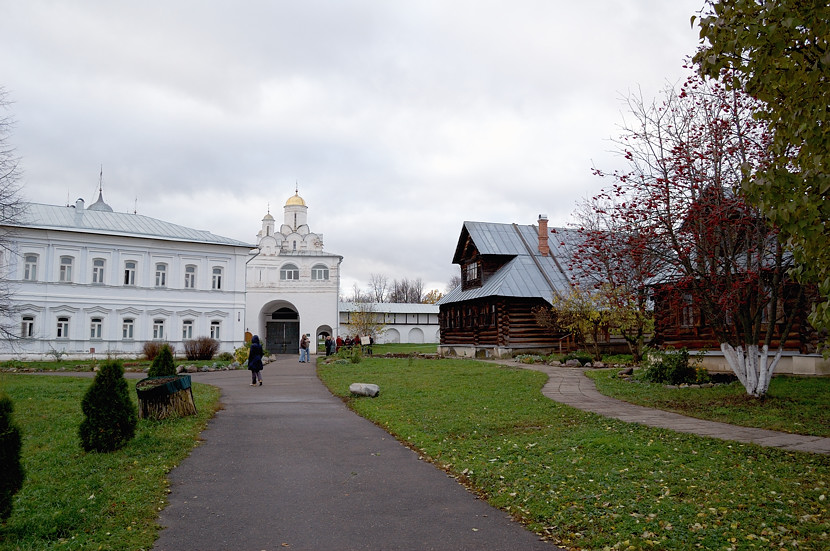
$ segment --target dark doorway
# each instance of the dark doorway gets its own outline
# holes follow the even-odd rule
[[[299,353],[299,317],[297,312],[289,308],[284,307],[272,313],[271,317],[271,321],[266,322],[266,349],[273,354],[292,354]]]

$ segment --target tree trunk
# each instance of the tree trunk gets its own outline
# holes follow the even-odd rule
[[[759,398],[766,394],[774,371],[782,355],[782,350],[780,346],[774,357],[770,361],[768,344],[761,347],[757,345],[748,345],[745,353],[743,346],[733,347],[727,343],[721,343],[720,347],[729,365],[749,395]]]
[[[139,406],[138,413],[140,418],[154,419],[158,420],[173,417],[195,415],[197,412],[192,393],[190,376],[183,375],[172,377],[153,377],[144,379],[137,384],[136,388],[138,396]]]

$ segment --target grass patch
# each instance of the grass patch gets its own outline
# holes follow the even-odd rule
[[[469,360],[377,359],[349,365],[317,365],[320,378],[358,413],[370,419],[455,476],[497,507],[504,509],[538,533],[566,546],[588,549],[674,549],[678,550],[774,548],[825,549],[830,545],[828,510],[830,487],[830,457],[798,453],[710,439],[608,419],[553,402],[540,394],[547,377],[541,372],[501,367]],[[347,386],[354,381],[377,383],[382,391],[377,398],[351,397]]]
[[[594,370],[585,373],[592,379],[601,393],[631,403],[679,413],[693,417],[743,426],[761,428],[814,436],[830,437],[830,379],[781,376],[773,377],[766,397],[762,400],[751,398],[739,382],[707,388],[693,389],[686,388],[670,389],[661,384],[641,382],[629,382],[616,377],[618,370]]]
[[[11,372],[17,371],[26,372],[58,371],[77,372],[91,372],[107,358],[98,359],[47,361],[27,361],[9,360],[0,362],[0,371]],[[230,365],[231,361],[213,360],[188,360],[181,358],[175,358],[175,365],[194,365],[198,367],[209,366],[215,366],[222,367]],[[125,372],[147,371],[153,362],[142,358],[123,360]]]
[[[139,420],[136,437],[120,450],[110,453],[85,453],[81,448],[77,430],[82,418],[80,401],[93,379],[83,378],[3,374],[0,378],[1,387],[14,401],[14,417],[23,434],[22,461],[27,474],[23,487],[15,497],[13,514],[0,529],[0,550],[150,549],[158,534],[157,514],[166,505],[167,487],[166,475],[198,444],[200,433],[219,406],[219,389],[203,384],[193,383],[194,396],[199,412],[197,416],[161,421]],[[132,398],[136,403],[135,380],[128,380]]]

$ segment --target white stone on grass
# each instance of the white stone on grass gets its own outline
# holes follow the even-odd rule
[[[379,386],[375,384],[363,383],[354,383],[350,385],[349,389],[352,394],[360,395],[364,396],[375,397],[379,394]]]

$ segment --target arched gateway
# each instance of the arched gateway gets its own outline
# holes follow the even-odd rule
[[[326,331],[336,335],[338,324],[339,267],[343,257],[323,251],[323,236],[310,231],[307,221],[308,208],[304,199],[296,193],[285,202],[283,223],[279,225],[269,211],[262,220],[262,227],[257,236],[257,245],[247,263],[246,278],[246,331],[260,335],[269,353],[298,354],[301,335],[308,334],[313,342]],[[312,346],[311,352],[316,354],[316,347]]]

